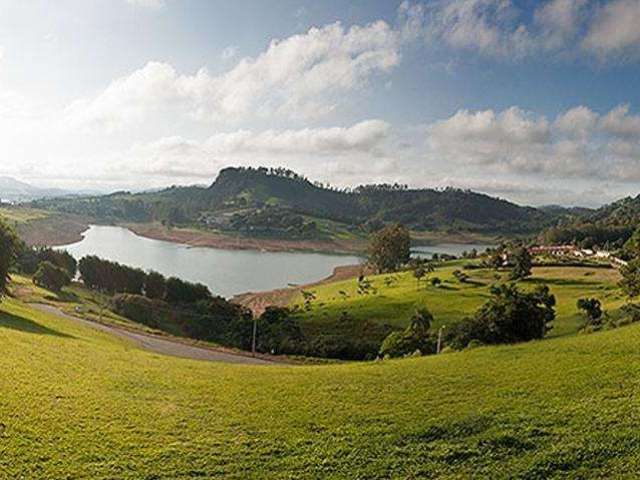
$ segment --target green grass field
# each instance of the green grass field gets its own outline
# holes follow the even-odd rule
[[[263,478],[635,478],[640,471],[640,353],[640,325],[590,335],[570,336],[514,346],[480,348],[464,352],[406,360],[323,366],[237,366],[178,359],[145,352],[110,336],[37,311],[14,299],[0,304],[0,478],[128,478],[132,479]]]
[[[422,281],[419,287],[411,272],[389,275],[369,276],[378,294],[358,295],[356,279],[317,286],[310,289],[318,298],[311,303],[311,309],[300,314],[306,329],[314,331],[324,329],[338,321],[342,312],[347,312],[355,318],[404,328],[417,307],[427,307],[435,317],[434,328],[456,322],[471,314],[488,299],[490,286],[496,282],[496,271],[487,269],[464,270],[470,277],[468,283],[460,283],[452,275],[453,270],[462,268],[463,261],[447,262]],[[598,297],[606,310],[617,310],[626,299],[618,287],[619,275],[617,270],[612,269],[581,267],[538,267],[533,269],[533,275],[519,284],[525,289],[541,283],[549,286],[557,301],[557,316],[551,336],[559,336],[577,332],[583,320],[576,307],[577,299],[583,297]],[[428,278],[439,277],[443,283],[438,287],[430,286]],[[303,306],[303,295],[297,295],[292,301],[292,305]],[[387,277],[397,279],[389,287],[384,282]],[[507,277],[507,272],[499,272],[504,281]]]

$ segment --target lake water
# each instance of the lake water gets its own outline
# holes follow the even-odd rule
[[[195,247],[141,237],[124,228],[108,226],[91,226],[83,235],[83,241],[59,248],[69,251],[77,260],[87,255],[96,255],[103,258],[146,270],[155,270],[167,276],[175,276],[188,281],[202,283],[208,286],[213,293],[227,298],[237,294],[252,291],[262,291],[285,287],[290,283],[295,284],[309,283],[329,276],[335,267],[357,263],[361,260],[355,256],[308,253],[266,252],[251,250],[228,250],[203,247]]]
[[[329,276],[335,267],[359,263],[362,259],[355,256],[312,253],[264,252],[252,250],[229,250],[190,246],[140,237],[125,228],[109,226],[91,226],[83,235],[83,241],[59,248],[69,251],[77,260],[87,255],[96,255],[103,258],[146,270],[155,270],[167,276],[175,276],[188,281],[203,283],[215,294],[227,297],[251,291],[262,291],[285,287],[289,284],[301,284],[313,282]],[[478,245],[443,244],[431,247],[418,247],[414,250],[422,254],[443,253],[458,254],[464,250],[469,250]]]
[[[496,246],[495,245],[481,244],[468,244],[446,243],[430,246],[422,246],[412,247],[412,252],[421,256],[431,257],[434,253],[460,256],[464,251],[468,252],[475,248],[478,253],[484,252],[487,248]]]

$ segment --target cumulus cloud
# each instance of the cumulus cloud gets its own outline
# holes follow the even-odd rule
[[[349,127],[309,128],[297,130],[269,130],[258,132],[246,130],[215,134],[203,141],[190,140],[180,136],[165,137],[149,143],[135,145],[124,157],[114,170],[128,169],[135,164],[136,171],[140,173],[168,176],[211,177],[222,165],[243,164],[257,165],[256,161],[271,164],[281,164],[283,156],[287,156],[287,163],[298,160],[307,165],[316,166],[320,170],[333,163],[337,157],[348,157],[349,163],[358,160],[368,161],[373,167],[384,155],[382,148],[383,142],[388,138],[391,126],[380,120],[367,120]],[[365,165],[359,164],[360,171]]]
[[[238,54],[238,47],[233,45],[230,45],[223,49],[223,50],[220,55],[220,57],[223,61],[227,61],[232,59],[236,57]]]
[[[162,8],[165,4],[165,0],[126,0],[127,3],[135,6],[144,8],[157,9]]]
[[[400,35],[382,20],[365,26],[353,26],[346,29],[339,23],[311,29],[307,33],[272,41],[266,51],[254,58],[247,57],[239,61],[234,68],[220,75],[212,75],[204,68],[191,75],[178,73],[173,66],[166,63],[152,62],[129,75],[114,81],[96,97],[75,102],[68,110],[69,117],[78,124],[103,125],[112,128],[144,119],[150,113],[167,109],[180,109],[202,120],[231,122],[248,117],[280,115],[286,118],[314,118],[332,112],[344,98],[340,95],[365,87],[375,75],[387,73],[400,62]]]
[[[532,14],[519,3],[509,0],[436,0],[423,3],[403,3],[399,11],[410,37],[424,37],[429,45],[444,45],[455,50],[466,50],[517,61],[532,55],[551,54],[575,57],[585,54],[609,61],[639,59],[640,31],[637,26],[640,22],[640,3],[636,0],[610,0],[599,3],[593,0],[550,0],[534,3],[535,7]]]
[[[492,110],[473,112],[462,110],[447,119],[430,125],[427,129],[428,144],[432,155],[448,161],[505,173],[520,174],[537,174],[554,178],[597,178],[621,181],[636,181],[640,179],[640,116],[629,114],[629,106],[623,105],[601,115],[584,106],[575,107],[561,114],[553,121],[513,107],[497,113]]]
[[[640,3],[636,0],[614,0],[600,7],[583,42],[585,48],[596,53],[599,57],[605,57],[609,55],[626,57],[626,59],[637,59],[640,45]]]

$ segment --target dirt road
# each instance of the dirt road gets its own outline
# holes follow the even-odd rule
[[[126,329],[94,322],[66,314],[54,306],[43,304],[33,304],[34,307],[44,312],[53,314],[98,330],[132,341],[142,349],[165,355],[199,360],[239,364],[268,365],[278,363],[265,358],[256,358],[227,350],[190,345],[168,338],[140,332],[131,331]]]

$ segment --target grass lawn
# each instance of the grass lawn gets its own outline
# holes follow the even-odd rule
[[[464,270],[469,276],[469,283],[460,283],[452,276],[453,270],[462,269],[462,261],[447,262],[418,285],[411,272],[389,275],[381,275],[369,277],[377,290],[376,294],[358,295],[357,279],[322,285],[310,289],[318,298],[311,303],[311,309],[300,314],[306,329],[318,331],[338,322],[342,312],[347,312],[355,318],[400,327],[406,326],[416,307],[427,307],[435,317],[435,328],[458,321],[471,314],[490,297],[489,288],[496,280],[496,272],[488,269]],[[551,336],[559,336],[576,332],[579,328],[582,318],[576,307],[577,298],[592,296],[601,300],[605,309],[614,311],[624,304],[625,297],[617,286],[619,275],[617,270],[612,269],[581,267],[536,267],[531,277],[520,283],[523,288],[530,288],[539,283],[548,284],[557,301],[557,316]],[[429,278],[439,277],[443,282],[438,288],[430,285]],[[303,295],[297,295],[292,301],[292,305],[303,306]],[[388,287],[384,281],[390,277],[394,282]],[[508,272],[499,272],[503,280],[507,279]]]
[[[184,360],[145,352],[105,334],[35,310],[18,300],[9,299],[0,304],[0,478],[184,479],[191,478],[533,478],[636,478],[640,472],[640,352],[640,325],[589,335],[569,336],[513,346],[480,348],[464,352],[406,360],[321,366],[240,366]]]

